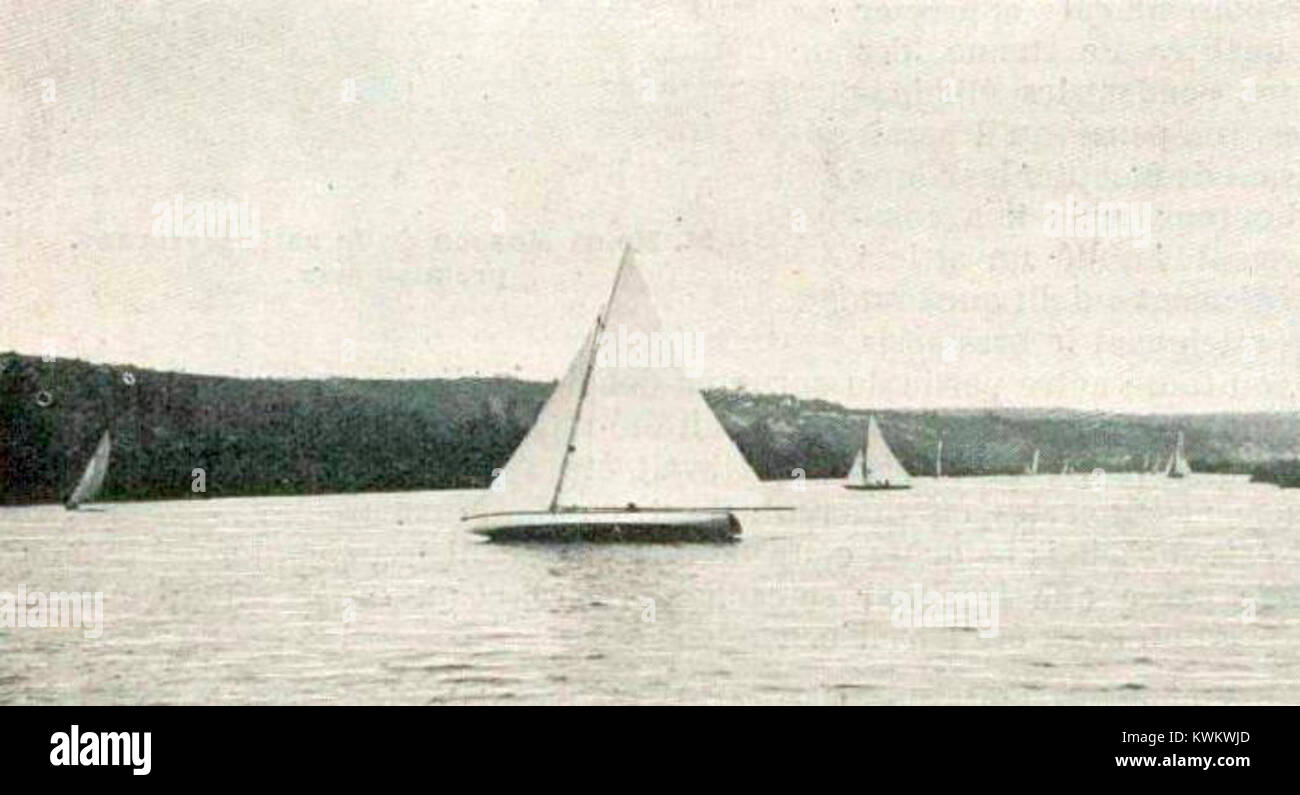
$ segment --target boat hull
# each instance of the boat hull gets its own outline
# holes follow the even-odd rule
[[[877,485],[856,485],[844,484],[844,488],[850,490],[877,491],[892,490],[906,490],[912,487],[909,485],[899,485],[895,484]]]
[[[699,542],[712,543],[737,541],[741,530],[740,522],[730,512],[686,512],[616,511],[595,513],[569,512],[504,515],[470,520],[469,531],[499,542],[525,542],[666,543]]]

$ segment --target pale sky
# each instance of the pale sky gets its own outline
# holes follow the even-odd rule
[[[607,294],[624,241],[632,242],[667,328],[698,335],[702,386],[735,385],[875,407],[1066,407],[1125,411],[1294,410],[1298,404],[1300,84],[1296,83],[1300,9],[1275,2],[942,3],[604,2],[292,2],[115,4],[31,0],[0,5],[0,348],[214,375],[418,378],[500,374],[543,380],[558,378]],[[259,217],[256,245],[154,237],[155,206],[181,194],[187,201],[249,201]],[[1046,204],[1065,201],[1151,203],[1151,243],[1049,237]]]

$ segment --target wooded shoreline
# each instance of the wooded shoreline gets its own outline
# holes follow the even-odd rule
[[[247,379],[178,373],[0,353],[0,503],[53,502],[66,495],[106,426],[113,432],[113,461],[101,498],[110,500],[171,499],[183,497],[278,495],[484,487],[522,439],[554,385],[502,377],[414,380],[312,379]],[[844,477],[871,413],[876,415],[890,447],[913,476],[933,475],[936,444],[943,439],[944,476],[1021,475],[1038,447],[1041,473],[1058,473],[1067,460],[1073,471],[1141,471],[1154,456],[1167,455],[1181,429],[1193,471],[1249,474],[1267,483],[1299,468],[1300,416],[1295,413],[1139,415],[1048,409],[889,410],[730,389],[705,389],[705,399],[755,471],[764,479]],[[194,469],[205,471],[202,496],[192,491]]]

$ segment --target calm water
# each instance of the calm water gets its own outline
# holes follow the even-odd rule
[[[462,530],[455,520],[472,491],[112,504],[97,512],[68,513],[56,506],[0,509],[0,591],[103,591],[104,636],[90,641],[77,629],[0,628],[0,703],[831,703],[1297,703],[1300,698],[1300,493],[1247,483],[1243,478],[1198,475],[1181,482],[1150,476],[1110,475],[1102,485],[1085,476],[920,480],[911,492],[851,493],[831,483],[765,485],[801,510],[746,518],[743,542],[724,546],[509,546],[488,544]],[[928,590],[997,593],[1000,604],[997,638],[958,628],[898,628],[891,624],[891,595],[917,584]],[[1254,621],[1245,621],[1244,599],[1255,599]]]

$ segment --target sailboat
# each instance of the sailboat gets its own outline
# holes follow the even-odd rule
[[[1159,474],[1165,471],[1165,467],[1162,463],[1163,456],[1157,451],[1151,458],[1151,465],[1149,471],[1150,474]]]
[[[850,468],[845,488],[859,490],[906,489],[911,487],[910,476],[889,448],[880,430],[875,417],[871,415],[862,447],[858,450]]]
[[[1072,469],[1070,464],[1068,460],[1063,463],[1061,474],[1066,475],[1072,474]]]
[[[102,487],[106,475],[111,449],[111,439],[109,430],[105,430],[101,437],[95,450],[75,487],[64,503],[67,510],[75,510],[82,504],[93,501]]]
[[[1182,478],[1192,473],[1184,452],[1184,434],[1180,431],[1177,437],[1177,441],[1175,450],[1168,463],[1165,472],[1168,477],[1175,478]]]
[[[935,463],[935,478],[942,478],[942,461],[943,441],[941,438],[938,442],[937,447]]]
[[[760,493],[759,480],[677,362],[640,367],[608,355],[621,339],[660,333],[662,327],[629,245],[624,251],[609,297],[564,375],[541,410],[536,421],[478,505],[462,518],[469,530],[496,540],[627,540],[631,541],[732,540],[742,531],[735,511],[790,509],[769,505]]]
[[[1025,474],[1030,475],[1037,475],[1038,471],[1040,452],[1037,447],[1034,452],[1031,464],[1025,468]]]

